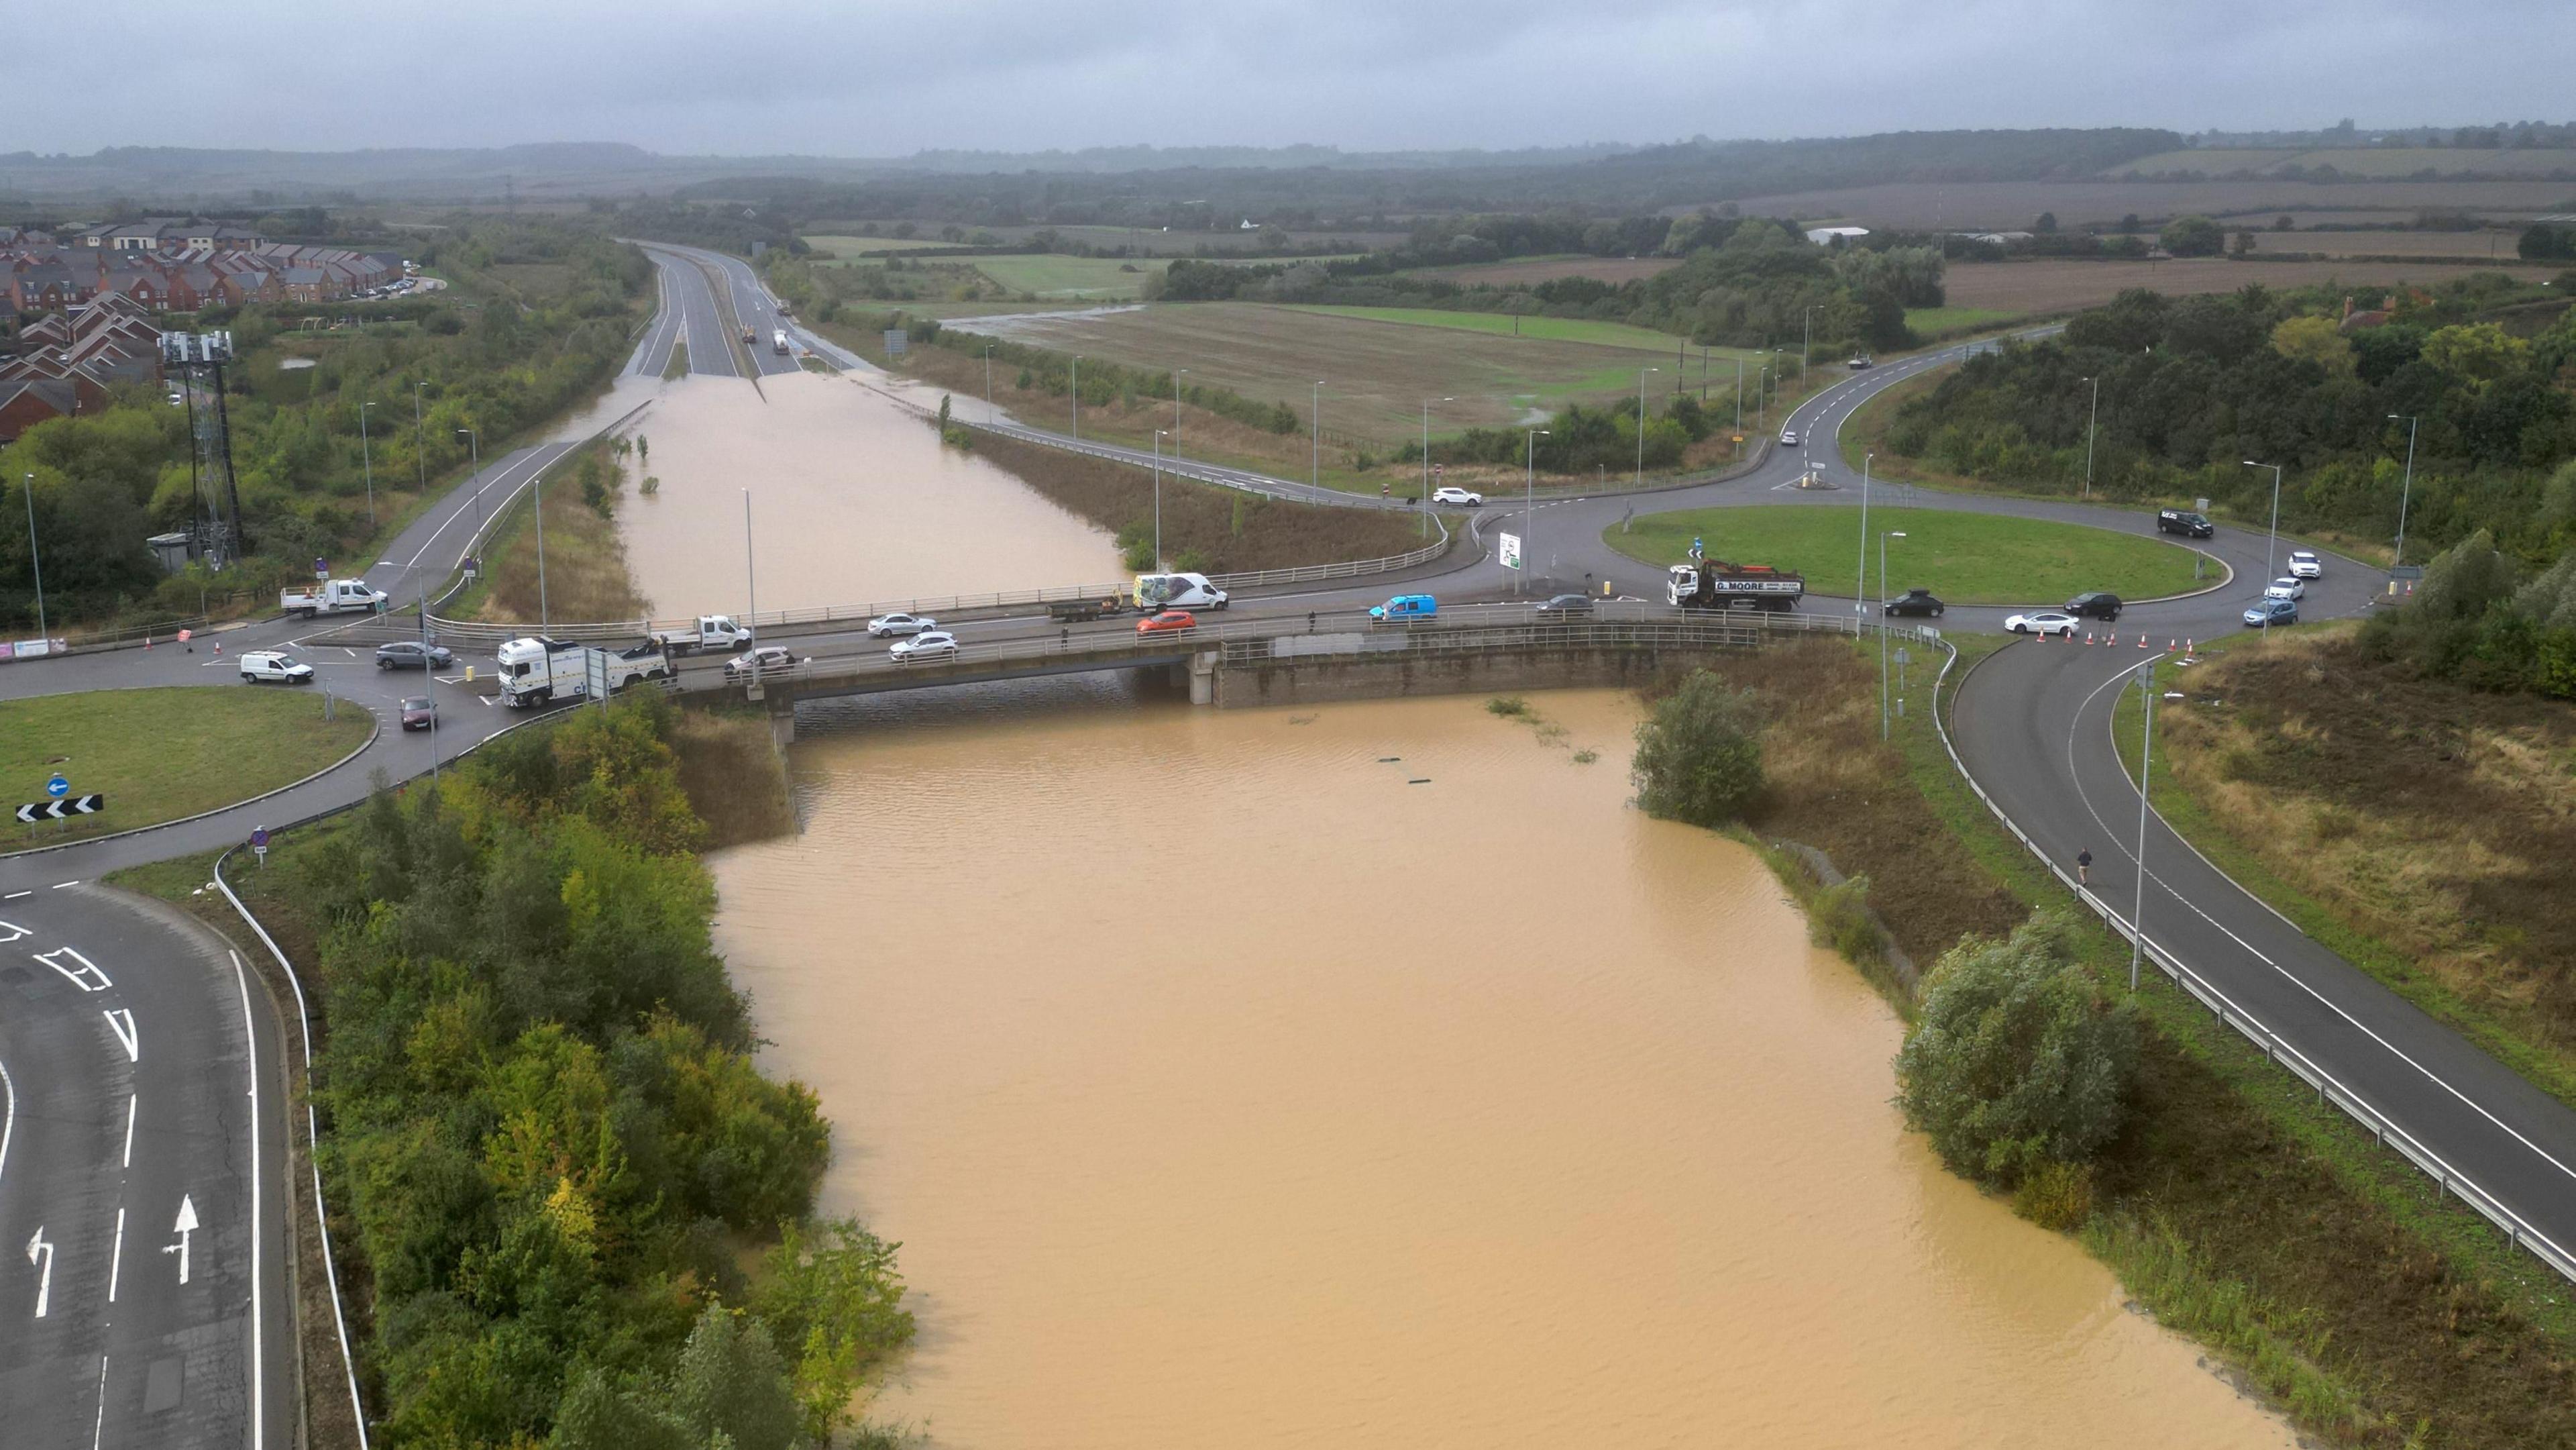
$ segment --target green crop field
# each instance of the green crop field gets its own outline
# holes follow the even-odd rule
[[[1159,273],[1167,263],[1157,259],[1084,258],[1046,254],[1015,254],[964,259],[999,285],[1016,294],[1031,294],[1046,300],[1075,299],[1105,301],[1136,300],[1142,296],[1146,279]]]
[[[952,246],[956,244],[933,239],[918,238],[904,239],[847,235],[807,235],[802,238],[809,246],[830,253],[838,260]]]
[[[1950,336],[1997,327],[2013,321],[2024,314],[2005,309],[1951,306],[1908,309],[1905,315],[1906,325],[1919,336],[1927,339]]]
[[[1446,310],[1345,306],[1299,305],[1294,310],[1380,323],[1459,330],[1509,338],[1578,343],[1668,355],[1674,355],[1683,341],[1674,335],[1624,324],[1585,320]],[[1711,356],[1735,357],[1736,350],[1710,349]]]
[[[1869,510],[1869,597],[1879,595],[1877,535],[1883,531],[1903,532],[1905,539],[1888,539],[1886,592],[1892,596],[1913,587],[1928,587],[1948,605],[2056,605],[2077,592],[2102,588],[2134,600],[2188,592],[2214,580],[2195,580],[2195,553],[2153,538],[2063,523],[1952,510],[1886,507]],[[1863,552],[1858,506],[1773,505],[1715,508],[1640,516],[1624,534],[1616,525],[1604,532],[1605,542],[1624,555],[1661,567],[1685,560],[1692,538],[1703,539],[1708,556],[1778,567],[1804,574],[1812,591],[1850,596]]]
[[[367,738],[369,712],[342,698],[328,722],[318,687],[250,686],[228,666],[185,672],[205,676],[205,684],[51,695],[0,703],[0,760],[9,762],[11,801],[43,800],[46,777],[59,771],[77,794],[104,793],[105,811],[58,826],[11,826],[1,850],[110,833],[195,815],[293,783],[341,759]]]

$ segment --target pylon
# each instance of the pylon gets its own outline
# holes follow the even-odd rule
[[[2138,648],[2142,650],[2150,648],[2148,637],[2142,633],[2139,641]]]
[[[2088,631],[2085,637],[2085,644],[2089,646],[2095,642],[2092,633]],[[2071,641],[2072,635],[2071,630],[2068,637]]]

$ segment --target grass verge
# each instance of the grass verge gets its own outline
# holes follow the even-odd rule
[[[47,778],[59,772],[75,794],[102,793],[107,807],[98,814],[33,827],[11,824],[8,849],[47,845],[167,822],[219,808],[291,784],[343,758],[367,739],[373,717],[348,699],[335,700],[328,720],[320,690],[235,686],[230,670],[214,669],[207,685],[95,691],[0,702],[0,760],[10,761],[16,798],[5,804],[44,800]]]
[[[530,525],[536,514],[537,488],[521,495],[484,553],[488,566],[464,617],[503,622],[630,620],[649,615],[650,603],[634,586],[614,514],[625,488],[625,459],[611,439],[597,439],[571,452],[547,471],[543,494],[543,572],[539,567],[539,531]]]
[[[2199,587],[2194,552],[2151,538],[2077,525],[1951,510],[1881,507],[1869,511],[1870,533],[1888,532],[1886,579],[1877,576],[1879,555],[1874,538],[1867,548],[1870,593],[1896,595],[1911,587],[1927,587],[1949,605],[1985,605],[2059,601],[2078,591],[2104,588],[2131,600],[2177,594]],[[1604,541],[1627,557],[1662,566],[1684,560],[1693,538],[1703,539],[1709,556],[1776,566],[1804,574],[1815,589],[1836,592],[1858,577],[1863,548],[1858,506],[1774,505],[1703,509],[1644,515],[1603,532]]]

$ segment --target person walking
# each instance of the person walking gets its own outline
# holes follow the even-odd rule
[[[2089,885],[2089,868],[2093,858],[2088,848],[2080,851],[2076,859],[2079,876],[2079,884]]]

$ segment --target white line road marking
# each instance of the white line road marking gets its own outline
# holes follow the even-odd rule
[[[130,1062],[139,1062],[139,1035],[131,1009],[110,1009],[103,1012],[112,1030],[128,1052]]]
[[[77,879],[54,883],[49,889],[62,889],[80,884]]]
[[[33,889],[24,889],[10,893],[4,897],[0,897],[0,900],[13,900],[32,895]]]
[[[0,928],[11,934],[0,938],[0,943],[13,942],[33,934],[29,930],[5,921],[0,921]],[[32,894],[29,890],[12,894],[12,898]]]
[[[94,1428],[93,1450],[100,1450],[103,1440],[103,1428],[106,1386],[109,1363],[108,1357],[103,1354],[99,1381],[99,1406],[97,1414],[97,1421]]]
[[[262,1177],[260,1150],[258,1093],[259,1075],[254,1025],[247,988],[246,970],[239,952],[229,952],[235,968],[243,1016],[250,1109],[251,1197],[252,1366],[264,1366],[261,1255]],[[266,1394],[255,1372],[252,1394],[253,1424],[252,1450],[263,1450]],[[194,1217],[183,1196],[183,1219]]]
[[[116,1302],[121,1264],[121,1251],[126,1212],[122,1206],[118,1209],[111,1263],[111,1277],[108,1289],[108,1301],[111,1305]]]
[[[121,1164],[121,1168],[130,1168],[134,1129],[136,1120],[137,1096],[129,1093],[129,1106]]]
[[[5,1063],[0,1061],[0,1171],[5,1171],[8,1145],[14,1126],[14,1083],[7,1071]]]
[[[49,953],[32,953],[33,958],[51,968],[85,992],[96,992],[112,986],[112,982],[104,972],[74,948],[64,947]],[[78,963],[77,968],[65,965],[61,959],[67,957]]]
[[[33,1317],[39,1319],[46,1317],[49,1304],[50,1278],[55,1250],[54,1246],[44,1240],[42,1226],[39,1225],[28,1245],[28,1257],[31,1265],[39,1265],[39,1286]]]

